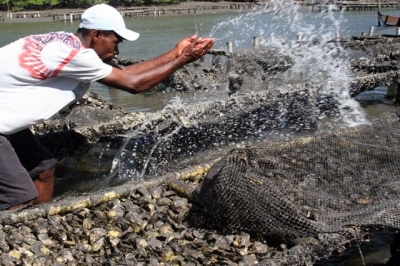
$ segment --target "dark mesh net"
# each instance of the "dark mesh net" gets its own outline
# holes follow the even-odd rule
[[[212,168],[195,193],[196,200],[219,227],[231,230],[240,230],[252,233],[284,237],[310,236],[322,233],[344,232],[349,226],[378,225],[399,228],[400,224],[399,200],[400,196],[399,164],[400,160],[400,126],[397,114],[387,114],[369,124],[334,133],[317,135],[287,142],[242,149],[235,149]]]

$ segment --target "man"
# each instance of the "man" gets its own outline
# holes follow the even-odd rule
[[[65,106],[77,100],[86,93],[91,82],[96,81],[108,86],[134,93],[140,93],[155,86],[182,66],[198,59],[208,52],[214,43],[214,39],[192,36],[179,41],[172,50],[156,58],[122,68],[111,65],[112,58],[119,53],[118,46],[123,40],[133,41],[138,38],[139,34],[126,28],[123,18],[117,10],[108,5],[100,4],[87,9],[82,15],[81,23],[76,35],[64,32],[56,32],[40,35],[33,35],[18,40],[0,49],[0,210],[15,209],[28,205],[50,202],[53,195],[54,169],[56,162],[52,154],[43,147],[28,128],[32,125],[50,118]]]

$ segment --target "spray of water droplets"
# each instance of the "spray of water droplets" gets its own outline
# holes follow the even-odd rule
[[[337,41],[337,36],[344,31],[348,22],[344,17],[342,12],[337,12],[336,5],[330,5],[327,12],[311,12],[302,8],[289,0],[283,1],[273,0],[264,9],[256,9],[252,12],[240,14],[222,22],[212,28],[210,35],[216,39],[216,45],[222,47],[228,42],[232,42],[234,50],[239,50],[251,47],[254,36],[258,36],[260,46],[273,48],[281,55],[289,56],[293,62],[291,68],[281,77],[280,84],[276,84],[277,87],[303,83],[315,84],[324,87],[324,93],[335,98],[339,105],[340,114],[338,118],[348,126],[355,126],[367,122],[364,113],[358,103],[349,96],[351,76],[348,66],[348,57],[346,52]]]
[[[364,114],[357,102],[349,96],[349,91],[351,78],[348,67],[348,56],[337,40],[337,35],[341,30],[342,25],[346,23],[340,12],[332,12],[314,13],[303,10],[291,1],[272,0],[268,6],[248,12],[235,14],[214,26],[209,35],[216,40],[215,48],[221,48],[228,42],[233,42],[233,49],[237,51],[251,47],[254,36],[258,37],[260,46],[266,49],[273,49],[279,55],[290,57],[292,63],[289,69],[274,79],[273,87],[268,85],[268,89],[284,90],[296,89],[296,84],[309,84],[318,86],[322,88],[322,93],[334,98],[338,105],[339,114],[335,118],[347,126],[352,126],[367,122]],[[183,116],[187,121],[196,120],[196,111],[192,114],[186,113],[182,116],[177,115],[180,108],[188,110],[178,98],[174,100],[161,111],[161,115],[169,114],[178,126],[162,135],[140,137],[141,128],[132,133],[132,137],[123,146],[119,155],[115,157],[111,176],[125,179],[142,177],[148,173],[154,173],[169,163],[164,153],[162,160],[153,160],[159,153],[168,152],[172,149],[180,149],[185,146],[176,147],[169,140],[173,135],[175,139],[184,139],[176,136],[184,126]],[[219,143],[212,143],[211,147],[223,146]],[[141,127],[148,128],[149,124]],[[206,132],[202,134],[210,134]]]

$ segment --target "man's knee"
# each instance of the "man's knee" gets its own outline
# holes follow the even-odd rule
[[[6,137],[0,135],[0,210],[2,210],[30,201],[38,196],[38,192],[31,178],[25,168],[21,164],[10,143]]]
[[[0,210],[10,208],[21,206],[28,204],[36,204],[50,201],[53,194],[55,166],[57,162],[52,154],[39,143],[29,130],[28,129],[8,137],[0,135],[0,170]]]

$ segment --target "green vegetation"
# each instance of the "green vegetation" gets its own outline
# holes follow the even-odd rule
[[[185,1],[186,0],[0,0],[0,10],[4,11],[11,10],[9,11],[30,10],[41,10],[59,8],[86,8],[91,6],[95,4],[104,3],[111,5],[115,7],[132,6],[154,5],[175,4]]]

